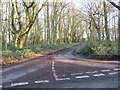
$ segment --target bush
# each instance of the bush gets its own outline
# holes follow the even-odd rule
[[[25,55],[25,53],[29,53],[33,51],[30,49],[25,49],[22,51]]]
[[[83,47],[83,48],[78,50],[77,53],[81,55],[82,56],[89,56],[97,53],[91,48],[96,46],[91,43],[88,44]]]
[[[77,53],[83,56],[97,55],[117,55],[117,44],[116,43],[112,43],[109,45],[105,42],[103,42],[99,44],[97,43],[94,44],[90,43],[86,45],[81,49],[77,51]]]
[[[2,56],[5,57],[11,57],[13,55],[13,51],[9,50],[5,50],[2,52]]]
[[[22,52],[22,53],[24,56],[29,55],[27,56],[32,55],[35,53],[30,49],[24,49]]]
[[[10,57],[12,59],[17,59],[28,58],[30,56],[35,55],[35,53],[39,53],[37,52],[45,54],[49,52],[49,51],[53,51],[54,50],[63,48],[68,47],[76,44],[58,44],[56,45],[37,45],[31,46],[29,45],[24,48],[16,50],[13,46],[8,45],[9,49],[8,47],[9,50],[3,50],[2,52],[2,56],[5,57]]]
[[[111,43],[111,45],[107,45],[107,44],[102,43],[97,45],[96,46],[96,47],[92,49],[96,51],[97,55],[116,55],[117,53],[117,44],[115,43]]]
[[[98,45],[97,43],[94,48],[93,46],[92,49],[93,50],[95,51],[97,55],[105,55],[106,53],[106,46],[101,44]]]
[[[14,52],[12,56],[13,57],[11,58],[20,59],[20,56],[24,54],[21,53],[23,52],[18,50]]]
[[[32,51],[36,53],[38,53],[42,51],[44,49],[42,48],[33,48]]]

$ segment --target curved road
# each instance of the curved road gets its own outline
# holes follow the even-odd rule
[[[99,62],[91,61],[87,59],[77,57],[73,55],[72,56],[72,51],[80,46],[74,46],[76,47],[69,48],[62,51],[60,51],[51,55],[47,55],[43,57],[38,58],[24,63],[18,64],[5,68],[3,68],[2,74],[2,81],[3,83],[0,87],[7,88],[118,88],[119,85],[118,80],[119,79],[118,76],[120,72],[120,69],[117,63]]]

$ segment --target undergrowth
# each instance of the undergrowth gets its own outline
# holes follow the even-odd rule
[[[111,42],[111,44],[109,45],[105,42],[101,42],[103,43],[98,44],[100,43],[88,43],[82,48],[77,50],[77,53],[81,56],[87,56],[100,55],[117,55],[118,53],[118,47],[117,43]]]

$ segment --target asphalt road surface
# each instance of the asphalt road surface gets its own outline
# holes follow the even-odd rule
[[[73,50],[79,47],[80,46],[76,46],[53,54],[51,55],[46,55],[46,56],[31,60],[31,61],[26,62],[22,63],[7,67],[2,69],[2,85],[0,85],[0,87],[7,88],[118,88],[119,86],[119,80],[118,76],[120,72],[120,69],[118,64],[113,62],[109,63],[110,62],[95,62],[95,60],[91,60],[93,61],[86,59],[77,57],[73,55],[72,54]]]

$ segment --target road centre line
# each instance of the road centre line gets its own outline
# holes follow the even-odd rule
[[[93,76],[97,77],[101,76],[105,76],[106,75],[102,73],[100,74],[94,74]]]
[[[69,75],[75,76],[73,75],[82,75],[84,73],[73,73]]]
[[[52,65],[52,69],[53,75],[56,81],[66,80],[70,80],[70,78],[58,78],[57,74],[56,76],[55,66],[55,62],[53,60]],[[64,76],[65,76],[65,75],[64,74]]]
[[[13,86],[17,86],[24,85],[28,85],[30,83],[28,82],[22,82],[20,83],[14,83],[10,85]]]
[[[119,73],[117,72],[113,72],[109,73],[109,75],[113,75]]]
[[[93,73],[97,73],[99,71],[95,71],[91,72],[85,72],[88,74]]]
[[[35,81],[36,85],[38,83],[48,83],[50,81],[48,80],[42,80],[40,81]]]
[[[58,76],[56,74],[55,67],[54,63],[55,64],[54,60],[52,63],[52,69],[53,75],[56,81],[58,78]]]
[[[56,81],[68,80],[70,80],[70,78],[57,78]]]
[[[120,68],[116,68],[112,70],[116,71],[120,70]]]
[[[86,76],[88,75],[84,76],[76,76],[76,78],[89,78],[91,76]]]
[[[0,85],[0,89],[1,88],[4,86]]]
[[[52,65],[52,70],[56,69],[54,68],[54,64],[55,62],[53,60]]]
[[[56,75],[59,77],[65,77],[67,75]]]
[[[105,69],[107,70],[100,70],[103,72],[107,72],[112,70],[109,69]]]

